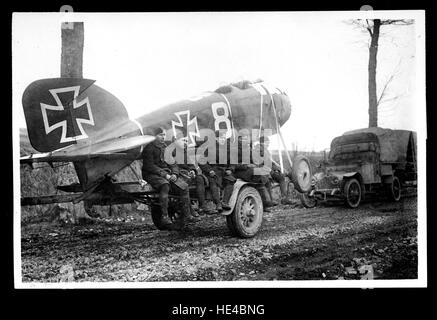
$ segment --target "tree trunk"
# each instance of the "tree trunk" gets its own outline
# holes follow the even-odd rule
[[[76,78],[83,78],[83,59],[84,37],[84,22],[70,22],[68,23],[62,23],[61,30],[62,45],[61,56],[61,77]],[[58,205],[73,214],[73,223],[78,223],[89,218],[85,211],[83,202],[76,204],[70,203]],[[80,166],[74,163],[77,175],[78,175],[80,179],[82,174]]]
[[[84,41],[84,26],[83,22],[73,22],[71,23],[63,23],[61,31],[62,44],[61,59],[61,77],[82,78],[83,53]]]
[[[378,111],[377,94],[376,77],[377,59],[378,43],[380,31],[381,20],[376,18],[373,22],[373,31],[371,37],[371,43],[369,49],[369,56],[368,73],[369,77],[368,79],[369,101],[369,127],[377,127],[378,123]]]

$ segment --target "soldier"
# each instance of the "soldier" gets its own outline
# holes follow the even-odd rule
[[[198,174],[197,175],[203,177],[203,181],[199,179],[197,181],[197,185],[200,189],[204,188],[209,187],[211,194],[212,199],[215,207],[212,211],[208,210],[205,212],[210,213],[215,213],[230,209],[228,202],[232,194],[233,186],[233,182],[237,181],[234,177],[232,183],[228,183],[228,181],[225,177],[225,171],[227,167],[227,164],[220,164],[219,157],[219,143],[220,139],[216,138],[215,144],[216,152],[216,157],[215,161],[211,161],[201,165],[195,170]],[[221,196],[220,195],[223,188],[223,201],[220,200]],[[208,158],[208,148],[205,152],[204,156]],[[216,163],[209,163],[214,162]]]
[[[196,189],[196,194],[199,205],[199,214],[214,214],[223,211],[220,201],[220,189],[216,179],[212,177],[208,165],[198,165],[196,162],[195,157],[189,153],[187,143],[181,140],[177,140],[176,145],[179,150],[183,150],[184,154],[184,163],[179,165],[181,169],[186,170],[186,181],[191,185],[195,185]],[[206,202],[206,189],[209,188],[215,208],[209,208]],[[197,216],[195,212],[194,216]],[[208,172],[208,174],[204,173]]]
[[[218,177],[213,169],[207,165],[200,165],[196,170],[197,173],[196,178],[197,185],[199,189],[198,191],[198,195],[203,194],[203,198],[202,200],[204,204],[205,190],[207,188],[209,188],[214,206],[216,207],[212,209],[207,208],[206,204],[202,205],[199,203],[201,205],[202,211],[208,214],[211,214],[224,211],[220,199],[220,186],[219,182]]]
[[[168,165],[164,160],[164,154],[166,146],[164,141],[165,137],[165,131],[161,128],[155,128],[150,131],[157,138],[145,147],[142,153],[143,164],[142,169],[142,173],[143,179],[147,181],[151,186],[159,192],[159,201],[162,214],[158,223],[160,229],[175,230],[181,230],[185,221],[196,221],[191,215],[191,207],[189,195],[188,185],[179,178],[179,169],[177,165]],[[182,218],[176,223],[172,223],[168,214],[168,196],[170,191],[182,197]]]
[[[232,193],[233,185],[230,184],[223,181],[223,169],[216,165],[211,165],[208,164],[200,166],[205,174],[203,175],[207,180],[210,189],[213,202],[215,206],[215,210],[219,212],[230,209],[228,202]],[[224,189],[223,201],[220,200],[220,189]]]
[[[209,208],[206,202],[206,189],[209,188],[211,189],[211,195],[215,204],[219,201],[220,197],[220,191],[217,186],[210,182],[208,178],[203,174],[202,170],[198,165],[188,164],[180,165],[181,169],[185,170],[187,174],[185,177],[188,184],[196,186],[196,194],[199,205],[199,214],[213,214],[217,213],[219,208],[222,212],[221,206],[216,208]],[[195,216],[196,214],[192,214]]]
[[[260,136],[259,143],[256,148],[260,148],[259,153],[261,157],[268,156],[270,157],[272,165],[272,169],[270,173],[271,179],[279,183],[281,194],[281,204],[294,204],[288,197],[288,184],[285,178],[286,175],[282,173],[279,165],[273,160],[269,151],[268,150],[269,142],[269,138],[266,136]],[[270,180],[267,187],[270,197],[272,197],[272,185]]]
[[[266,212],[270,210],[267,208],[277,205],[277,203],[273,202],[268,192],[267,188],[269,181],[268,175],[264,174],[255,174],[255,168],[260,167],[259,165],[255,165],[252,160],[252,144],[249,137],[239,136],[238,139],[238,164],[232,164],[231,167],[232,175],[245,181],[259,184],[257,189],[261,196],[264,206]],[[244,150],[249,150],[249,163],[244,163],[243,154],[244,156]],[[230,175],[229,171],[227,175]]]

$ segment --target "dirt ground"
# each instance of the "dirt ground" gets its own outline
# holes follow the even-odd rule
[[[28,222],[21,227],[22,273],[22,282],[34,282],[91,281],[96,282],[119,281],[184,281],[285,280],[342,279],[417,279],[417,200],[415,196],[402,199],[399,203],[390,203],[382,200],[364,203],[357,209],[347,209],[341,204],[322,204],[312,210],[298,206],[279,206],[264,215],[263,225],[256,237],[249,239],[240,239],[231,236],[227,228],[225,217],[218,215],[203,216],[201,221],[190,225],[184,232],[168,231],[159,231],[153,226],[149,212],[127,214],[122,218],[96,219],[82,225],[66,225],[59,222],[40,221],[36,223]]]

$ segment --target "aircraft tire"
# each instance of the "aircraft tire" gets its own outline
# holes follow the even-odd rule
[[[291,178],[294,185],[297,190],[301,193],[306,193],[310,191],[311,187],[311,182],[312,174],[311,165],[307,157],[299,155],[294,158],[293,163],[291,170]]]

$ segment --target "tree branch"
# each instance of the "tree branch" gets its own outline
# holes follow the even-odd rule
[[[369,23],[368,19],[366,19],[367,26],[366,28],[372,38],[372,35],[373,37],[372,28]]]
[[[384,86],[380,96],[378,100],[377,101],[377,106],[379,106],[384,96],[385,96],[388,85],[391,83],[395,76],[399,73],[401,62],[402,60],[400,59],[392,74],[387,81]],[[389,99],[392,100],[394,99]]]
[[[410,19],[399,19],[397,20],[381,20],[381,25],[409,25],[414,24],[414,20]]]

